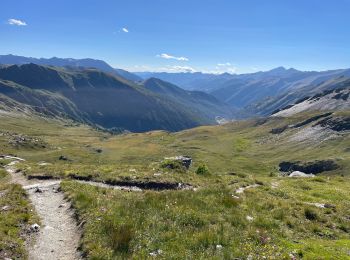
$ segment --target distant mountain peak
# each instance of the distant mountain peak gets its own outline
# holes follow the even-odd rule
[[[284,66],[281,66],[277,67],[273,69],[272,69],[268,72],[283,72],[287,70]]]

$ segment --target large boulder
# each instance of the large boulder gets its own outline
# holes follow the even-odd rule
[[[290,177],[304,177],[302,178],[309,177],[313,177],[316,175],[312,174],[307,174],[299,171],[295,171],[293,172],[287,176]]]

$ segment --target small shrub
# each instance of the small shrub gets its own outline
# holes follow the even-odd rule
[[[307,219],[313,221],[318,219],[318,217],[317,212],[310,208],[306,208],[304,211],[304,214]]]
[[[196,171],[196,174],[201,175],[206,175],[210,174],[209,168],[204,164],[203,164],[199,166]]]
[[[245,178],[248,176],[246,174],[242,173],[238,173],[237,176],[241,178]]]

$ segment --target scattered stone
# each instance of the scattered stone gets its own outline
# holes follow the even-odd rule
[[[58,208],[62,208],[65,207],[65,204],[60,204]]]
[[[297,171],[295,171],[293,172],[287,176],[290,177],[300,177],[304,178],[307,177],[305,178],[310,177],[315,177],[315,175],[313,174],[307,174],[303,172]]]
[[[149,254],[149,255],[154,257],[159,255],[162,254],[163,251],[160,249],[158,249],[150,253]]]
[[[65,156],[61,155],[59,158],[59,160],[68,161],[68,158]]]
[[[247,219],[250,223],[251,222],[255,219],[253,217],[248,215],[247,217],[246,215],[246,221]]]
[[[326,128],[339,132],[346,131],[350,130],[350,117],[329,117],[331,118],[327,118],[316,123],[314,126],[320,125],[322,127]]]
[[[236,190],[235,192],[236,194],[240,194],[244,193],[245,190],[258,187],[258,186],[262,186],[258,184],[253,184],[255,185],[250,185],[245,187],[241,187]]]
[[[275,128],[271,129],[270,133],[275,134],[280,134],[284,132],[284,131],[288,129],[289,126],[287,125],[284,126],[279,128]]]
[[[1,210],[2,211],[8,211],[11,207],[7,205],[6,205],[2,207]]]
[[[43,193],[43,190],[38,187],[36,187],[34,192],[37,193]]]
[[[44,162],[39,162],[38,164],[39,166],[43,166],[52,165],[50,163]]]
[[[324,208],[335,209],[336,209],[336,206],[332,204],[325,203],[324,206]]]
[[[216,249],[219,250],[223,248],[223,246],[219,244],[217,246],[216,244]]]
[[[192,158],[187,156],[176,156],[174,157],[166,157],[165,160],[173,161],[177,161],[181,163],[183,167],[186,167],[184,168],[189,169],[192,163]],[[173,167],[171,166],[173,165],[169,164],[169,168]]]
[[[103,151],[103,150],[99,148],[94,150],[98,153],[102,153]]]
[[[30,230],[33,232],[38,232],[40,230],[40,226],[39,225],[35,223],[36,224],[34,224],[30,226]]]
[[[305,204],[310,205],[320,208],[325,208],[325,204],[319,203],[307,203]]]

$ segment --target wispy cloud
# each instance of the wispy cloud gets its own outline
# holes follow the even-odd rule
[[[162,67],[154,67],[146,65],[135,65],[134,67],[129,69],[130,71],[143,72],[159,72],[178,73],[182,72],[193,73],[198,71],[194,68],[189,66],[173,66],[169,65]]]
[[[193,73],[197,71],[193,68],[189,66],[167,66],[168,71],[171,72],[186,72]]]
[[[10,18],[12,19],[8,19],[7,23],[10,25],[23,26],[27,26],[27,23],[21,20]]]
[[[228,62],[224,63],[218,63],[217,66],[223,67],[227,66],[231,66],[232,64]]]
[[[128,33],[129,33],[129,30],[127,28],[123,27],[122,30],[123,32]]]
[[[180,61],[189,61],[189,59],[185,57],[178,57],[163,53],[164,54],[156,55],[156,57],[157,57],[165,59],[172,59]]]

